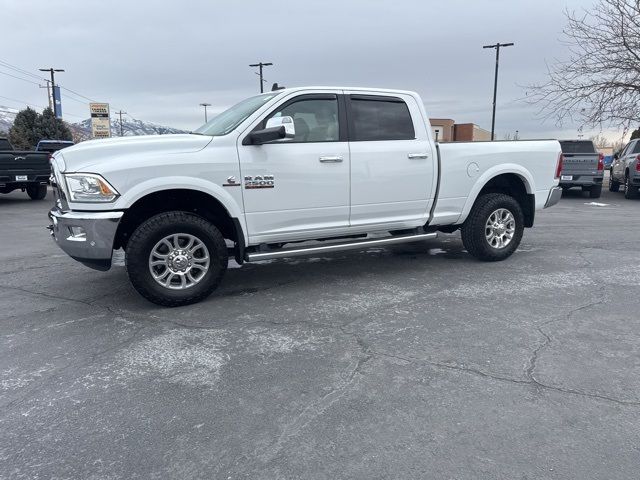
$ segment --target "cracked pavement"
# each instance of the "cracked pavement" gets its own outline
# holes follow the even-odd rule
[[[63,478],[384,479],[631,479],[640,469],[640,257],[636,253],[640,229],[640,203],[605,191],[598,205],[572,191],[554,208],[538,213],[535,229],[526,230],[520,250],[508,261],[494,264],[476,262],[464,252],[457,233],[427,243],[231,267],[220,289],[201,304],[169,310],[149,304],[134,292],[121,265],[105,273],[93,271],[71,260],[53,244],[44,228],[49,201],[32,202],[21,192],[0,196],[0,460],[0,479]]]

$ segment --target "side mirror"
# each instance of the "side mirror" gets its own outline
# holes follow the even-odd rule
[[[275,127],[284,126],[286,134],[285,133],[285,138],[295,138],[295,125],[292,116],[282,116],[280,117],[272,117],[267,120],[266,129]]]
[[[255,145],[259,145],[277,140],[282,139],[286,137],[286,131],[284,126],[277,127],[273,127],[255,131],[248,136],[249,144]]]
[[[617,151],[615,154],[614,152],[613,159],[617,160],[618,158],[619,160],[619,154]]]

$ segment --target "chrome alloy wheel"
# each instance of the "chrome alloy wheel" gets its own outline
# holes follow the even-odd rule
[[[514,216],[508,209],[500,208],[490,214],[485,225],[485,236],[487,241],[491,247],[499,249],[504,248],[511,242],[515,233],[516,224]]]
[[[198,238],[190,234],[182,233],[177,233],[165,237],[155,244],[150,254],[148,262],[151,275],[157,283],[166,288],[177,290],[187,289],[197,284],[205,277],[210,265],[210,259],[209,252],[205,244]]]

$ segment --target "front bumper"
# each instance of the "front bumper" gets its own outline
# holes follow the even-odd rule
[[[556,204],[560,201],[562,194],[562,188],[558,186],[559,187],[553,187],[550,191],[546,202],[543,208],[547,208],[552,206]]]
[[[85,212],[63,211],[58,207],[54,207],[48,213],[51,223],[48,227],[53,238],[62,250],[74,259],[92,268],[103,271],[110,270],[114,241],[117,229],[124,212],[111,211],[107,212]]]

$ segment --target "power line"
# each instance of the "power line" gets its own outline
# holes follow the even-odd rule
[[[2,74],[13,78],[27,82],[32,84],[39,85],[39,83],[32,81],[31,80],[16,76],[6,72],[0,71],[0,74]]]
[[[21,68],[2,60],[0,60],[0,65],[18,72],[38,79],[39,80],[45,80],[44,78],[40,76]]]

